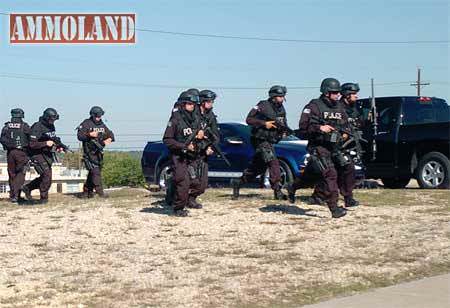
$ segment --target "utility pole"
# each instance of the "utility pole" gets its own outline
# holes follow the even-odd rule
[[[80,141],[79,145],[79,149],[77,157],[78,163],[78,172],[80,178],[81,176],[81,158],[82,148],[82,144]]]
[[[423,86],[430,85],[430,83],[422,83],[421,80],[421,70],[419,67],[417,70],[417,79],[416,83],[412,83],[411,86],[415,86],[417,89],[417,96],[421,96],[421,87]]]

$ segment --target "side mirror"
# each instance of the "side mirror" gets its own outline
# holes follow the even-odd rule
[[[226,139],[225,137],[225,141],[229,144],[234,145],[242,145],[244,142],[241,138],[237,137],[228,137]]]

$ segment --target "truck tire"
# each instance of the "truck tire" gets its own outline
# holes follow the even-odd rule
[[[281,182],[282,188],[286,188],[286,187],[288,183],[292,183],[294,179],[294,176],[292,171],[288,164],[283,160],[279,159],[281,178]],[[260,185],[261,188],[270,188],[269,175],[269,170],[267,169],[265,173],[261,176]]]
[[[159,168],[159,173],[158,171],[156,182],[158,186],[159,184],[160,189],[166,190],[165,189],[167,188],[167,184],[166,182],[168,179],[169,174],[171,167],[171,165],[169,161],[164,163]]]
[[[446,156],[439,152],[430,152],[423,156],[420,160],[417,167],[416,172],[416,178],[420,187],[426,189],[444,189],[449,188],[449,182],[450,164],[449,160]]]
[[[410,181],[410,178],[408,177],[401,177],[399,178],[383,178],[381,179],[383,184],[385,188],[394,189],[401,189],[406,187]]]

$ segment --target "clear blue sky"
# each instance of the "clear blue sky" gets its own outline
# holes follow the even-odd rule
[[[21,74],[70,79],[147,84],[180,85],[190,87],[209,87],[220,95],[214,108],[221,121],[242,121],[252,106],[265,97],[267,90],[227,90],[219,87],[236,87],[267,88],[274,83],[288,86],[287,106],[289,123],[296,128],[301,109],[311,99],[318,96],[319,84],[324,77],[335,77],[344,82],[359,82],[362,88],[361,97],[370,95],[370,77],[375,78],[375,83],[404,82],[404,84],[376,86],[376,95],[415,95],[416,89],[408,84],[415,80],[417,66],[422,67],[422,80],[432,82],[422,90],[423,95],[449,98],[449,44],[321,44],[256,41],[193,37],[138,32],[136,45],[112,46],[10,45],[8,37],[8,16],[0,15],[0,74]],[[209,1],[0,1],[0,13],[37,12],[106,12],[135,12],[137,16],[137,27],[179,32],[295,39],[371,41],[449,40],[449,1],[439,0],[343,1],[339,0],[307,1]],[[159,139],[165,127],[172,104],[182,89],[76,84],[0,77],[0,121],[9,119],[9,109],[16,107],[24,108],[27,122],[35,122],[45,107],[55,107],[61,115],[61,120],[57,122],[57,132],[64,134],[73,134],[75,128],[87,115],[91,105],[101,105],[106,111],[105,119],[119,137],[115,147],[143,147],[146,140]],[[74,136],[62,136],[66,141],[76,148]],[[312,89],[288,89],[300,86],[317,87]]]

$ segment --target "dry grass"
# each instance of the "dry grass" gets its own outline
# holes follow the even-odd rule
[[[201,198],[205,209],[192,211],[189,218],[178,218],[167,215],[170,211],[160,206],[161,194],[152,195],[142,190],[126,190],[114,192],[111,199],[80,200],[70,196],[52,196],[51,202],[44,206],[12,206],[0,200],[0,306],[5,307],[63,306],[106,307],[142,306],[150,307],[293,307],[333,297],[450,271],[450,231],[448,222],[450,218],[449,191],[399,190],[357,190],[357,197],[364,205],[353,210],[343,219],[333,220],[325,207],[307,205],[298,201],[296,206],[271,200],[271,192],[252,189],[242,191],[244,195],[239,201],[230,201],[230,190],[214,189]],[[311,190],[301,190],[299,195],[308,195]]]

